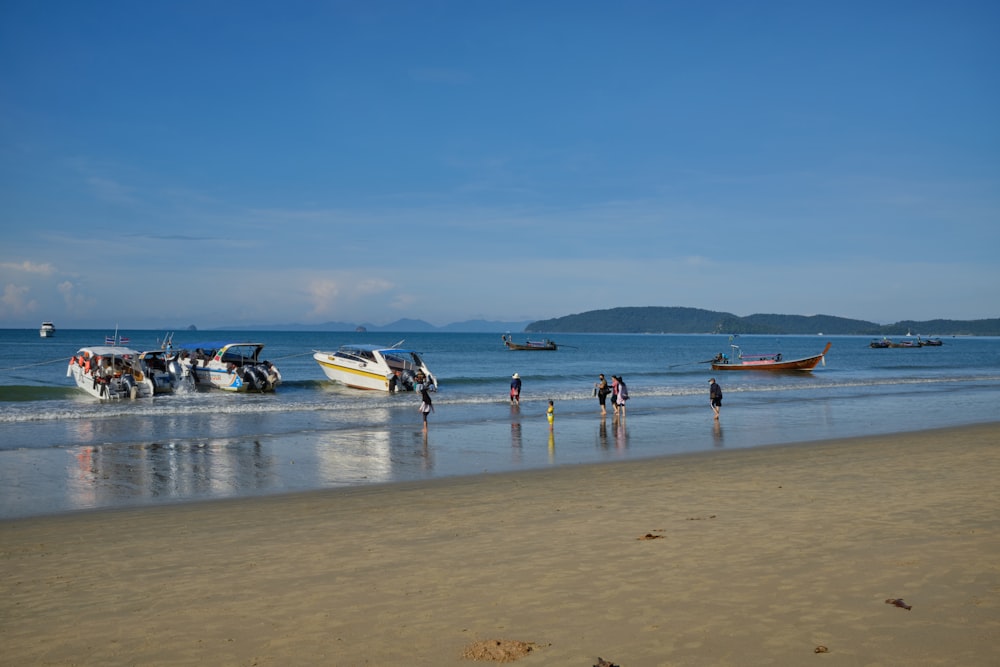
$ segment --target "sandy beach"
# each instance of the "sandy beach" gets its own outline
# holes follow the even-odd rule
[[[661,665],[996,665],[1000,657],[1000,423],[904,434],[281,496],[14,520],[0,523],[2,665],[473,665],[462,653],[477,641],[516,640],[531,645],[522,665],[594,665],[599,657],[625,667]]]

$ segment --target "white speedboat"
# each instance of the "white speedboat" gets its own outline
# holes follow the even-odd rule
[[[190,370],[198,387],[212,387],[230,391],[247,392],[264,392],[273,391],[281,383],[281,376],[278,370],[271,362],[260,359],[260,354],[265,344],[248,342],[207,342],[178,346],[180,363],[182,367]]]
[[[176,353],[169,348],[140,352],[138,359],[139,366],[146,376],[152,382],[154,394],[166,394],[195,389],[194,377],[189,368],[185,368],[180,362]]]
[[[103,400],[131,399],[151,397],[154,393],[153,381],[140,369],[138,352],[130,348],[113,345],[82,347],[70,360],[67,370],[67,376],[73,378],[77,386],[93,396]]]
[[[104,400],[147,398],[157,394],[172,393],[186,387],[194,387],[193,378],[179,363],[169,350],[138,352],[134,349],[117,345],[83,347],[71,358],[67,371],[67,376],[73,378],[77,386],[97,398]]]
[[[39,331],[40,337],[44,338],[53,337],[55,334],[55,328],[53,322],[46,321],[42,323]]]
[[[413,391],[425,386],[430,390],[437,390],[437,381],[416,351],[366,344],[350,344],[341,346],[336,352],[315,351],[313,357],[329,379],[352,388],[392,392],[397,391]]]

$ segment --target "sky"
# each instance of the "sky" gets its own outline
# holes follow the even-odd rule
[[[439,326],[467,320],[527,321],[621,306],[682,306],[734,313],[826,314],[886,323],[903,320],[995,318],[1000,314],[1000,4],[995,1],[572,1],[516,0],[271,2],[216,0],[154,2],[5,0],[0,5],[0,328],[34,327],[49,319],[59,328],[176,328],[338,322],[384,324],[411,317]]]

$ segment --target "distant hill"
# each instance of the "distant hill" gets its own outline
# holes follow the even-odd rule
[[[528,323],[524,330],[529,333],[700,333],[749,334],[859,335],[880,336],[913,334],[932,335],[976,335],[993,336],[1000,335],[1000,318],[967,321],[938,319],[926,321],[903,321],[888,325],[827,315],[808,316],[773,314],[757,314],[741,317],[731,313],[681,307],[651,307],[623,307],[592,311]]]
[[[435,332],[458,333],[491,333],[522,332],[529,321],[510,322],[479,320],[471,320],[453,323],[438,327],[422,320],[414,319],[402,319],[380,326],[369,323],[360,324],[334,321],[317,324],[304,324],[298,323],[282,324],[229,326],[216,328],[217,330],[236,331],[310,331],[333,332],[355,332],[360,325],[368,332],[407,332],[412,333]]]

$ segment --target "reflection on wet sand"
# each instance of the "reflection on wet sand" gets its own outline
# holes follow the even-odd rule
[[[626,426],[626,420],[624,416],[620,417],[614,417],[615,437],[615,448],[619,451],[627,449],[627,444],[628,438]]]
[[[214,441],[203,443],[154,443],[119,446],[84,446],[75,450],[74,463],[67,476],[67,498],[74,510],[120,504],[122,500],[139,501],[183,500],[201,496],[220,497],[235,495],[243,490],[264,488],[274,477],[270,460],[264,455],[259,441],[248,442]]]
[[[521,424],[519,422],[511,423],[511,461],[517,464],[521,463],[523,459],[523,445]]]
[[[379,482],[391,480],[393,465],[392,456],[391,435],[388,430],[332,431],[321,434],[315,443],[314,448],[321,479],[326,483],[343,484],[365,480]]]
[[[608,450],[610,446],[608,439],[607,424],[605,415],[602,414],[598,432],[598,447],[602,450]]]
[[[286,437],[198,438],[111,445],[83,445],[72,449],[72,462],[66,466],[63,481],[53,480],[66,494],[58,504],[69,510],[184,500],[209,499],[376,482],[390,482],[400,478],[421,477],[434,472],[433,439],[425,432],[387,428],[354,428],[294,434]],[[100,440],[102,426],[98,421],[84,420],[76,427]],[[211,424],[216,427],[236,417],[223,414]],[[390,415],[375,413],[369,417],[390,422]],[[171,432],[170,424],[160,420],[161,432]]]
[[[724,447],[723,439],[723,435],[720,421],[716,420],[713,420],[713,442],[715,447]]]

